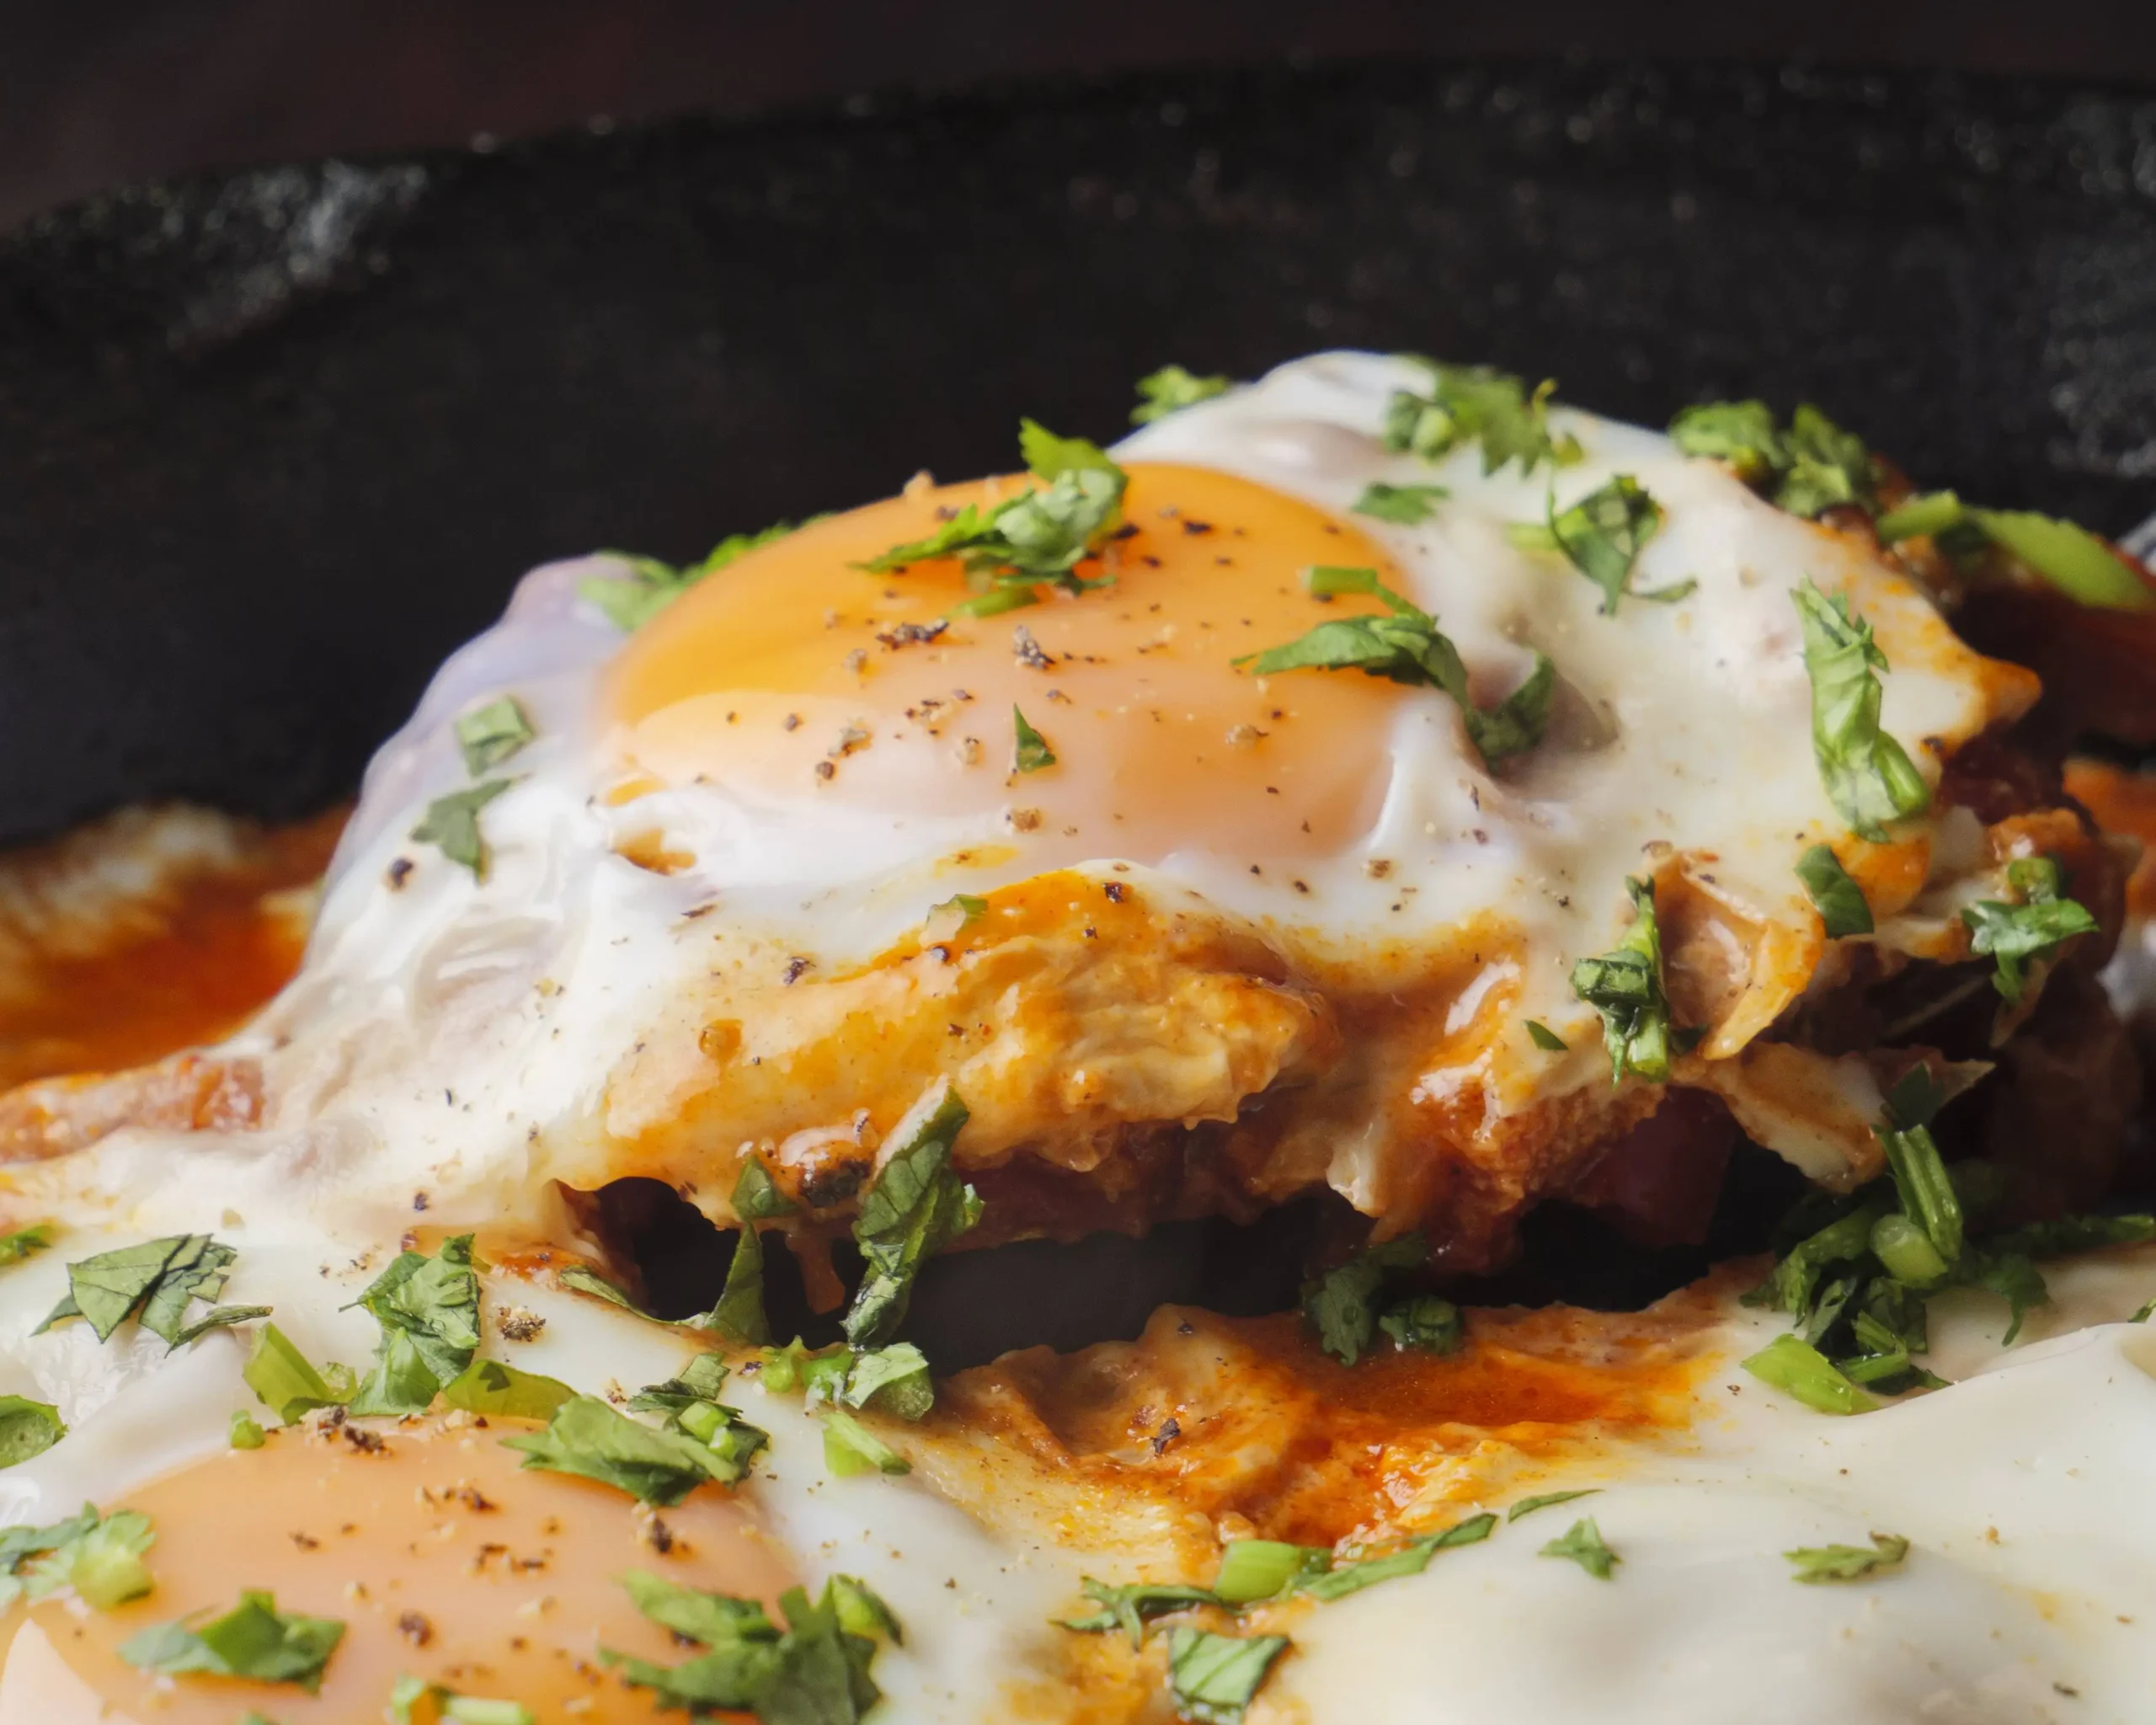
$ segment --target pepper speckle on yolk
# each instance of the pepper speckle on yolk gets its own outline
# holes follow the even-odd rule
[[[877,575],[856,566],[937,527],[940,511],[1015,494],[1017,479],[926,489],[808,526],[705,581],[628,643],[611,670],[607,695],[623,772],[679,784],[700,777],[751,801],[822,796],[904,816],[953,816],[1022,809],[1016,825],[1065,861],[1106,852],[1150,862],[1198,840],[1218,852],[1283,859],[1336,852],[1371,822],[1384,793],[1390,716],[1403,692],[1386,681],[1357,676],[1254,677],[1231,661],[1292,640],[1328,617],[1377,609],[1368,598],[1322,604],[1306,592],[1300,574],[1313,564],[1369,566],[1397,587],[1399,573],[1353,525],[1257,483],[1203,468],[1135,464],[1124,503],[1128,531],[1080,574],[1113,573],[1113,585],[1074,596],[1042,588],[1042,603],[988,618],[956,617],[933,640],[907,639],[899,625],[932,626],[968,595],[963,570],[950,558]],[[1056,765],[1024,775],[1014,772],[1014,705],[1048,739]]]
[[[157,1581],[152,1594],[110,1613],[81,1612],[54,1597],[0,1621],[8,1637],[0,1671],[0,1719],[49,1725],[122,1725],[129,1720],[226,1725],[253,1708],[285,1725],[379,1719],[400,1672],[472,1695],[521,1701],[541,1720],[656,1718],[648,1691],[631,1690],[596,1658],[601,1646],[670,1666],[694,1653],[638,1613],[616,1578],[638,1567],[689,1586],[774,1602],[795,1578],[743,1506],[709,1487],[652,1518],[620,1493],[582,1479],[524,1469],[500,1440],[529,1423],[499,1421],[455,1428],[429,1421],[383,1430],[379,1451],[296,1428],[272,1433],[263,1449],[218,1455],[127,1494],[123,1503],[150,1516],[157,1537],[145,1557]],[[243,1588],[271,1590],[281,1611],[341,1620],[347,1626],[316,1696],[296,1687],[195,1676],[166,1679],[125,1665],[116,1649],[138,1631],[201,1610],[213,1616],[236,1605]]]

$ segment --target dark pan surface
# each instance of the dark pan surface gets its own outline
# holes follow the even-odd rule
[[[1326,344],[1405,346],[1558,376],[1574,400],[1652,420],[1705,393],[1817,398],[1929,480],[2122,530],[2156,503],[2156,102],[2062,88],[1919,77],[1382,66],[1058,86],[744,126],[690,123],[502,152],[273,170],[120,193],[37,222],[0,248],[0,838],[35,833],[121,801],[179,793],[271,814],[302,811],[343,792],[446,649],[488,621],[526,565],[606,544],[686,556],[728,531],[889,492],[921,464],[953,474],[1006,465],[1019,413],[1100,435],[1122,423],[1131,378],[1166,358],[1242,373]]]

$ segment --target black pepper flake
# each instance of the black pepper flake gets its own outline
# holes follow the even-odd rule
[[[406,1611],[400,1616],[397,1623],[398,1631],[414,1647],[424,1647],[432,1640],[434,1632],[430,1620],[419,1611]]]
[[[784,985],[790,985],[796,982],[814,966],[814,960],[804,957],[796,956],[789,959],[786,965],[783,975]]]
[[[835,777],[835,766],[834,762],[827,759],[816,762],[814,769],[815,777],[820,781],[828,782]]]
[[[935,641],[947,631],[949,626],[948,621],[941,619],[926,624],[904,621],[888,631],[878,633],[874,638],[889,649],[896,650],[907,645],[925,644]]]
[[[1047,670],[1053,665],[1054,660],[1040,645],[1024,624],[1014,626],[1012,635],[1012,649],[1015,659],[1021,664],[1031,669]]]
[[[1135,536],[1140,531],[1134,523],[1125,521],[1113,531],[1108,537],[1113,540],[1126,540]]]
[[[1179,1422],[1171,1417],[1159,1429],[1150,1440],[1153,1453],[1156,1458],[1163,1455],[1167,1447],[1182,1435]]]
[[[289,1537],[297,1549],[306,1551],[319,1549],[320,1541],[304,1531],[294,1530],[290,1533]]]
[[[347,1422],[339,1427],[343,1435],[355,1450],[361,1454],[371,1455],[387,1453],[387,1446],[384,1439],[378,1434],[364,1428]]]
[[[391,890],[401,890],[415,865],[409,858],[400,857],[394,859],[388,866],[386,875],[387,884]]]
[[[1189,518],[1184,518],[1181,524],[1182,531],[1186,534],[1195,537],[1209,534],[1214,531],[1212,523]]]
[[[424,1191],[414,1192],[412,1200],[412,1209],[416,1212],[424,1212],[429,1209],[430,1201],[429,1194]]]
[[[1111,902],[1120,904],[1125,901],[1128,890],[1121,882],[1109,882],[1103,884],[1103,891]]]

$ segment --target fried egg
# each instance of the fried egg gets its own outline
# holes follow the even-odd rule
[[[400,1252],[478,1234],[480,1356],[620,1405],[714,1344],[591,1295],[563,1272],[606,1249],[585,1197],[627,1176],[659,1179],[728,1226],[744,1167],[771,1181],[810,1266],[927,1108],[964,1097],[957,1162],[985,1201],[979,1239],[1064,1236],[1332,1193],[1388,1235],[1422,1227],[1451,1268],[1497,1263],[1524,1206],[1587,1174],[1662,1097],[1612,1066],[1573,967],[1621,941],[1652,879],[1688,1048],[1673,1072],[1819,1182],[1846,1188],[1878,1173],[1881,1072],[1757,1037],[1843,963],[1795,868],[1822,845],[1861,885],[1894,964],[1967,956],[1958,916],[2021,841],[1940,790],[1954,750],[2026,710],[2034,681],[1968,649],[1870,535],[1793,517],[1659,435],[1558,408],[1550,430],[1577,457],[1520,471],[1465,447],[1433,462],[1387,450],[1379,428],[1412,366],[1337,353],[1182,410],[1118,445],[1121,525],[1084,576],[997,612],[949,558],[889,553],[1022,492],[1024,478],[933,483],[750,547],[624,638],[606,600],[645,577],[613,555],[535,571],[496,627],[454,655],[369,770],[296,976],[244,1028],[124,1081],[37,1084],[0,1099],[4,1221],[51,1227],[51,1247],[0,1271],[0,1394],[51,1407],[67,1435],[0,1473],[0,1525],[49,1527],[89,1503],[148,1518],[150,1592],[103,1608],[66,1584],[0,1619],[0,1722],[374,1719],[411,1679],[417,1717],[558,1722],[653,1717],[659,1703],[614,1657],[675,1667],[694,1651],[635,1605],[632,1571],[766,1605],[851,1576],[886,1602],[898,1630],[876,1635],[877,1722],[1132,1720],[1364,1721],[2128,1720],[2156,1685],[2155,1596],[2130,1513],[2150,1487],[2156,1353],[2128,1317],[2156,1288],[2156,1253],[2121,1250],[2075,1265],[2009,1351],[1994,1301],[1940,1295],[1929,1359],[1952,1386],[1852,1419],[1823,1415],[1741,1370],[1786,1322],[1743,1304],[1735,1268],[1641,1313],[1476,1311],[1460,1351],[1337,1364],[1299,1323],[1164,1308],[1137,1341],[1011,1356],[952,1379],[921,1422],[860,1413],[889,1470],[841,1465],[827,1420],[752,1349],[729,1348],[726,1399],[770,1439],[743,1481],[654,1509],[608,1484],[520,1465],[537,1420],[468,1408],[376,1421],[322,1409],[280,1425],[248,1374],[270,1321],[307,1361],[366,1366],[383,1332],[357,1301]],[[1870,622],[1887,663],[1881,718],[1939,798],[1881,844],[1852,840],[1820,777],[1795,590],[1808,579]],[[1383,588],[1441,624],[1481,713],[1554,670],[1540,746],[1486,759],[1455,696],[1424,684],[1254,662],[1329,620],[1384,615]],[[267,1309],[171,1346],[127,1320],[106,1341],[63,1313],[71,1263],[187,1231],[237,1252],[224,1301]],[[1237,1542],[1289,1541],[1342,1567],[1492,1518],[1486,1529],[1358,1590],[1185,1610],[1149,1637],[1076,1627],[1116,1586],[1209,1583]],[[344,1628],[318,1687],[142,1667],[142,1634],[211,1618],[251,1589]],[[1613,591],[1548,547],[1547,523],[1622,474],[1652,494],[1662,521]],[[1262,1684],[1209,1702],[1177,1669],[1209,1626],[1271,1653]],[[1442,507],[1369,514],[1371,487],[1436,488]],[[1815,1582],[1801,1554],[1839,1547],[1848,1577]],[[1313,589],[1310,569],[1369,572],[1362,588]],[[2096,843],[2063,814],[2050,847]]]

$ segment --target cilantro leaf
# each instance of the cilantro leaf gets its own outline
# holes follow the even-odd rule
[[[1061,1626],[1083,1633],[1099,1633],[1120,1629],[1135,1648],[1142,1644],[1151,1618],[1195,1608],[1230,1603],[1211,1589],[1183,1584],[1142,1583],[1112,1586],[1088,1577],[1081,1582],[1084,1595],[1104,1608],[1088,1617],[1063,1621]]]
[[[1545,1052],[1561,1053],[1568,1051],[1568,1044],[1546,1025],[1538,1020],[1525,1020],[1525,1026],[1530,1039],[1535,1047]]]
[[[677,568],[653,558],[618,552],[602,553],[627,562],[632,574],[627,580],[607,576],[587,577],[579,584],[578,596],[594,605],[622,633],[632,633],[696,584],[749,553],[796,531],[794,525],[782,521],[755,533],[729,535],[698,562]]]
[[[1446,1354],[1457,1351],[1465,1340],[1464,1323],[1457,1306],[1436,1294],[1415,1294],[1392,1304],[1378,1316],[1378,1329],[1391,1339],[1396,1349]]]
[[[1415,526],[1431,517],[1438,505],[1450,497],[1449,488],[1432,483],[1396,485],[1380,481],[1369,482],[1351,507],[1353,511],[1397,525]]]
[[[1285,1636],[1272,1635],[1239,1638],[1179,1626],[1170,1633],[1168,1666],[1171,1693],[1180,1717],[1203,1725],[1237,1725],[1276,1661],[1291,1645]]]
[[[978,1224],[982,1200],[952,1166],[953,1146],[969,1114],[956,1092],[946,1087],[939,1098],[918,1117],[884,1160],[862,1202],[852,1231],[867,1268],[844,1321],[846,1337],[857,1346],[870,1346],[888,1340],[905,1319],[915,1278],[925,1260]]]
[[[102,1519],[93,1505],[86,1503],[79,1514],[46,1528],[13,1527],[0,1535],[0,1610],[24,1597],[37,1600],[70,1586],[88,1605],[107,1611],[152,1591],[155,1580],[141,1558],[156,1537],[149,1519],[137,1511],[120,1509]]]
[[[1873,1398],[1847,1379],[1818,1349],[1792,1333],[1776,1337],[1766,1348],[1739,1362],[1745,1370],[1817,1411],[1842,1416],[1869,1412],[1878,1405]]]
[[[740,1227],[721,1294],[709,1313],[696,1322],[698,1326],[713,1328],[741,1344],[761,1346],[771,1339],[764,1299],[764,1258],[761,1236],[755,1223],[744,1220]]]
[[[843,1409],[831,1406],[819,1415],[823,1431],[824,1451],[826,1466],[836,1477],[850,1477],[873,1471],[894,1477],[910,1472],[910,1463]]]
[[[1750,399],[1695,405],[1682,409],[1672,422],[1668,432],[1679,448],[1689,455],[1726,460],[1748,483],[1757,485],[1788,464],[1789,456],[1772,411],[1762,401]]]
[[[1401,683],[1434,686],[1449,696],[1458,708],[1470,740],[1487,764],[1533,747],[1542,740],[1555,684],[1554,664],[1539,651],[1529,677],[1493,709],[1481,709],[1472,700],[1466,669],[1451,640],[1438,630],[1433,618],[1382,584],[1373,569],[1321,566],[1306,571],[1305,583],[1315,595],[1367,595],[1379,598],[1390,615],[1342,617],[1319,624],[1294,642],[1235,660],[1262,676],[1299,669],[1356,669]]]
[[[142,1327],[174,1347],[182,1340],[186,1307],[197,1299],[214,1301],[221,1291],[237,1252],[205,1234],[169,1236],[96,1255],[68,1266],[69,1291],[38,1327],[38,1334],[67,1317],[82,1316],[103,1343],[130,1316],[136,1316]]]
[[[536,735],[520,703],[513,696],[504,695],[462,714],[455,722],[455,731],[468,774],[476,779],[494,766],[515,756]]]
[[[1815,754],[1829,798],[1858,836],[1876,843],[1886,841],[1886,821],[1920,813],[1930,804],[1930,788],[1898,741],[1881,724],[1881,686],[1876,672],[1888,667],[1868,622],[1853,617],[1846,597],[1824,595],[1807,579],[1793,593],[1803,629],[1805,663],[1812,689],[1812,723]]]
[[[1570,978],[1576,995],[1602,1014],[1605,1050],[1610,1058],[1614,1085],[1628,1072],[1654,1083],[1668,1078],[1671,1033],[1669,1007],[1662,980],[1662,964],[1653,882],[1650,879],[1627,879],[1627,890],[1636,911],[1633,921],[1614,949],[1601,956],[1582,959],[1574,966]]]
[[[933,1405],[934,1393],[927,1359],[915,1344],[898,1342],[882,1348],[857,1350],[846,1374],[837,1397],[845,1406],[857,1409],[873,1409],[914,1423],[925,1417]]]
[[[478,881],[486,879],[490,855],[479,830],[478,815],[482,809],[511,787],[509,780],[496,779],[438,797],[428,804],[422,819],[408,835],[414,841],[435,844],[447,859],[469,869]]]
[[[1369,1247],[1303,1286],[1301,1309],[1316,1331],[1325,1351],[1345,1365],[1351,1366],[1373,1345],[1379,1329],[1378,1299],[1381,1290],[1396,1274],[1420,1269],[1428,1260],[1428,1247],[1425,1236],[1418,1231]]]
[[[409,1251],[401,1253],[354,1303],[375,1318],[381,1328],[376,1365],[350,1402],[355,1415],[392,1415],[423,1413],[442,1386],[462,1375],[475,1356],[479,1344],[479,1283],[472,1262],[472,1235],[446,1239],[435,1257]]]
[[[173,1675],[199,1674],[297,1685],[311,1694],[318,1690],[324,1667],[344,1634],[345,1625],[335,1620],[277,1612],[273,1594],[244,1589],[235,1609],[195,1628],[185,1619],[141,1632],[120,1647],[120,1658],[138,1668]]]
[[[1578,445],[1571,437],[1553,438],[1548,428],[1548,403],[1556,385],[1547,379],[1529,395],[1521,377],[1484,366],[1454,366],[1412,355],[1401,356],[1429,373],[1428,394],[1401,388],[1389,397],[1380,434],[1386,447],[1396,452],[1412,452],[1428,460],[1438,460],[1462,442],[1480,441],[1484,473],[1492,473],[1514,460],[1527,476],[1545,459],[1561,466],[1579,458]]]
[[[1836,1544],[1821,1547],[1790,1549],[1782,1554],[1796,1567],[1792,1578],[1800,1583],[1813,1584],[1844,1583],[1892,1572],[1902,1567],[1910,1548],[1910,1541],[1903,1536],[1871,1533],[1871,1548]]]
[[[2052,957],[2063,943],[2080,935],[2096,932],[2099,926],[2094,916],[2076,900],[2058,897],[2059,873],[2056,864],[2047,859],[2023,859],[2009,867],[2009,883],[2021,889],[2021,902],[2012,904],[1988,900],[1964,907],[1960,914],[1971,935],[1972,952],[1995,959],[1994,987],[2009,1005],[2020,1005],[2025,998],[2029,981],[2027,965]]]
[[[235,1409],[230,1416],[228,1428],[230,1448],[240,1450],[253,1450],[261,1449],[267,1440],[264,1428],[243,1410]]]
[[[1509,1524],[1540,1510],[1598,1493],[1601,1488],[1589,1487],[1555,1492],[1532,1496],[1512,1504],[1506,1519]]]
[[[744,1156],[731,1198],[731,1206],[736,1217],[745,1223],[776,1219],[798,1212],[798,1205],[778,1186],[761,1162],[754,1156]]]
[[[680,1637],[712,1647],[739,1640],[776,1642],[782,1632],[759,1602],[692,1589],[644,1571],[629,1571],[618,1578],[640,1614]]]
[[[1331,1568],[1298,1583],[1296,1591],[1322,1602],[1329,1602],[1384,1581],[1422,1572],[1438,1551],[1476,1543],[1486,1539],[1497,1525],[1497,1516],[1486,1512],[1468,1519],[1442,1532],[1413,1540],[1390,1554]]]
[[[1538,1555],[1569,1560],[1578,1564],[1589,1576],[1602,1579],[1612,1578],[1615,1567],[1622,1562],[1621,1557],[1605,1544],[1593,1518],[1583,1518],[1575,1522],[1563,1535],[1553,1539],[1540,1548]]]
[[[1620,474],[1561,512],[1555,510],[1553,497],[1546,522],[1556,545],[1578,571],[1603,590],[1602,613],[1614,616],[1627,586],[1638,555],[1660,527],[1663,514],[1658,504],[1629,475]]]
[[[441,1725],[536,1725],[536,1716],[522,1703],[510,1700],[470,1696],[407,1674],[399,1676],[392,1688],[387,1708],[390,1725],[415,1725],[420,1715],[415,1711],[423,1701],[430,1705]]]
[[[1136,387],[1141,401],[1130,414],[1132,424],[1150,424],[1184,408],[1224,393],[1232,387],[1231,379],[1223,375],[1197,376],[1178,364],[1169,364],[1139,380]]]
[[[1031,773],[1054,765],[1057,758],[1047,740],[1027,719],[1021,710],[1014,704],[1012,710],[1015,732],[1014,770],[1020,773]]]
[[[440,1396],[446,1407],[489,1416],[546,1420],[577,1393],[567,1385],[549,1376],[526,1372],[499,1362],[476,1359],[459,1375],[443,1386]]]
[[[1837,505],[1854,505],[1871,512],[1876,505],[1873,458],[1861,439],[1845,430],[1811,404],[1798,405],[1784,441],[1788,461],[1773,498],[1778,506],[1791,513],[1812,518]]]
[[[266,1324],[255,1334],[253,1349],[242,1377],[265,1406],[276,1413],[281,1424],[291,1424],[310,1412],[348,1402],[356,1388],[350,1371],[333,1365],[327,1373],[318,1371],[275,1324]]]
[[[16,1395],[0,1396],[0,1470],[15,1466],[51,1449],[67,1435],[68,1427],[61,1420],[56,1406]]]
[[[51,1222],[38,1222],[0,1235],[0,1268],[13,1266],[48,1248],[53,1242],[56,1229]]]
[[[1127,475],[1104,451],[1086,440],[1062,438],[1029,419],[1022,421],[1021,449],[1031,471],[1049,482],[1045,489],[1032,487],[985,511],[969,504],[925,538],[894,547],[859,566],[873,573],[890,573],[921,561],[956,558],[965,566],[974,590],[974,598],[958,607],[979,616],[1033,602],[1033,589],[1046,585],[1077,593],[1111,578],[1081,579],[1074,572],[1080,561],[1096,553],[1119,521]]]
[[[1874,920],[1860,888],[1845,871],[1830,846],[1821,843],[1807,849],[1800,857],[1795,869],[1810,900],[1820,915],[1828,939],[1870,933],[1874,929]]]
[[[707,1481],[731,1485],[742,1477],[746,1465],[723,1455],[686,1433],[652,1429],[594,1397],[578,1395],[558,1407],[545,1430],[509,1437],[504,1444],[525,1454],[524,1468],[568,1473],[610,1485],[648,1504],[670,1508]]]

